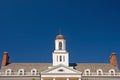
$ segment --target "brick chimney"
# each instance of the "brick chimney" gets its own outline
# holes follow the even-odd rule
[[[6,66],[8,64],[9,60],[8,52],[3,52],[3,57],[2,62],[2,66]]]
[[[114,65],[114,66],[118,67],[117,56],[116,58],[116,53],[112,53],[110,57],[110,64]]]

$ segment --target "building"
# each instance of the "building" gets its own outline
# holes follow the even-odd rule
[[[111,54],[110,59],[110,63],[70,63],[69,60],[69,54],[66,49],[66,40],[63,35],[57,35],[56,39],[55,40],[55,49],[52,54],[52,58],[53,62],[51,63],[9,63],[9,57],[7,52],[4,52],[3,54],[3,58],[1,67],[0,72],[0,80],[114,80],[120,80],[120,72],[118,68],[118,62],[117,64],[116,54],[114,53]]]

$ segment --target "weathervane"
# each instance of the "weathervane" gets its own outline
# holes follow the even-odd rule
[[[61,26],[59,29],[59,35],[61,35]]]

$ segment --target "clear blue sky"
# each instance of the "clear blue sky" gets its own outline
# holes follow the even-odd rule
[[[120,1],[118,0],[0,0],[0,60],[2,60],[3,51],[5,51],[9,52],[10,58],[10,62],[52,62],[52,53],[54,49],[54,41],[56,36],[59,32],[59,28],[63,29],[62,30],[62,34],[66,37],[67,43],[67,50],[69,51],[70,55],[70,62],[80,62],[85,63],[83,62],[96,63],[109,63],[109,56],[110,56],[112,52],[116,52],[119,63],[119,67],[120,65]]]

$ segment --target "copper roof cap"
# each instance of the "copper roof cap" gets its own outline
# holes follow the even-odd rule
[[[60,34],[56,36],[56,39],[65,39],[63,35]]]

